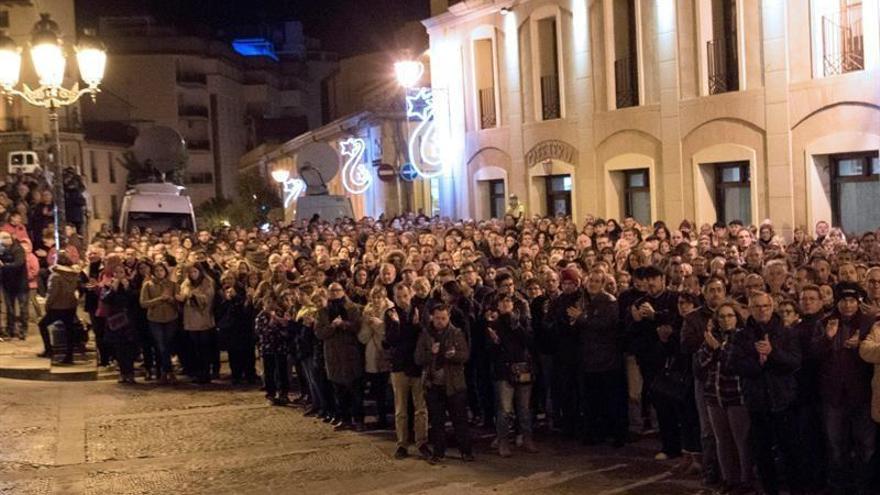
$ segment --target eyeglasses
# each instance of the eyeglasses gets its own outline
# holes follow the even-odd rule
[[[868,279],[866,282],[867,284],[872,285],[880,285],[880,279]]]

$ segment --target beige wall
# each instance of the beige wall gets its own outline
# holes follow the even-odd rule
[[[818,77],[813,54],[817,44],[806,0],[737,1],[740,91],[706,96],[706,34],[705,10],[710,0],[639,0],[640,107],[607,111],[614,106],[613,54],[607,29],[614,27],[604,0],[528,0],[517,2],[508,16],[490,8],[456,9],[424,21],[433,47],[461,46],[470,51],[472,31],[481,26],[499,32],[498,60],[501,118],[499,129],[480,130],[469,127],[463,143],[463,154],[453,165],[470,178],[448,187],[471,189],[454,207],[457,216],[482,217],[488,209],[487,199],[479,197],[479,174],[488,169],[504,175],[509,191],[527,199],[530,212],[543,212],[544,200],[533,170],[527,170],[522,156],[537,143],[551,138],[565,141],[577,149],[577,163],[559,164],[560,169],[570,169],[578,192],[574,199],[576,221],[588,214],[609,215],[619,212],[620,198],[613,167],[628,167],[629,161],[651,161],[653,216],[676,225],[684,218],[714,221],[713,188],[705,184],[712,171],[701,167],[701,163],[746,157],[752,166],[753,223],[769,217],[787,234],[793,227],[826,218],[830,207],[824,197],[828,171],[817,165],[829,153],[880,149],[880,103],[878,53],[878,0],[864,0],[866,70],[829,77]],[[534,19],[558,10],[565,110],[563,119],[541,122],[536,94],[537,72]],[[473,112],[475,94],[473,81],[465,81],[463,99],[449,103]],[[475,69],[465,66],[462,72],[471,79]],[[474,57],[463,57],[465,65],[473,63]]]

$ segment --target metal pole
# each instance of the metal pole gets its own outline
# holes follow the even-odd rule
[[[54,105],[49,107],[49,117],[55,145],[55,153],[54,160],[55,176],[52,183],[54,199],[54,232],[56,253],[60,253],[62,246],[61,241],[63,225],[65,218],[65,202],[63,184],[63,172],[61,160],[61,145],[57,109]]]

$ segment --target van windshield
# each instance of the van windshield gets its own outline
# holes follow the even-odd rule
[[[160,233],[171,230],[194,231],[193,219],[191,215],[184,213],[144,212],[129,212],[126,228],[130,230],[134,227],[138,227],[142,231],[147,228],[151,229],[154,233]]]

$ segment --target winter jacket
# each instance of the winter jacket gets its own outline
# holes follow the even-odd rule
[[[655,370],[661,369],[667,361],[671,348],[678,349],[680,342],[671,340],[680,338],[673,334],[669,342],[665,344],[660,341],[657,330],[660,326],[669,325],[676,331],[680,331],[681,319],[678,313],[677,304],[678,294],[670,291],[665,291],[655,297],[647,295],[633,301],[630,306],[639,306],[645,302],[649,303],[655,310],[655,315],[653,319],[643,319],[639,321],[635,321],[629,308],[624,312],[628,346],[630,350],[635,356],[640,366]]]
[[[289,350],[289,337],[288,333],[289,327],[286,321],[278,319],[274,320],[270,314],[265,311],[261,311],[255,319],[255,333],[258,340],[258,345],[262,356],[273,354],[286,355]]]
[[[199,285],[194,286],[188,277],[181,285],[180,294],[184,297],[183,308],[183,329],[187,331],[199,331],[210,330],[215,327],[215,322],[213,312],[213,307],[215,291],[213,282],[209,277],[205,276]]]
[[[584,294],[580,290],[570,294],[562,293],[550,302],[548,312],[543,323],[542,338],[551,348],[555,349],[554,362],[564,367],[573,368],[577,366],[580,351],[579,342],[580,336],[577,328],[567,314],[567,309],[572,306],[580,305]]]
[[[618,308],[616,298],[604,291],[594,295],[585,294],[582,307],[583,313],[575,322],[580,340],[580,357],[581,371],[589,373],[610,371],[622,369],[623,365],[622,346],[622,333],[618,325]]]
[[[801,349],[795,333],[786,331],[778,315],[773,315],[770,321],[762,324],[750,317],[744,328],[734,334],[730,343],[731,349],[725,356],[722,373],[730,375],[739,375],[746,405],[750,411],[775,412],[787,409],[796,400],[797,388],[795,373],[800,366],[802,358]],[[761,364],[755,344],[765,336],[769,336],[772,350],[765,363]]]
[[[802,361],[801,366],[796,373],[796,379],[798,387],[797,403],[808,406],[819,403],[819,372],[820,364],[818,359],[812,352],[812,341],[817,332],[825,330],[819,328],[824,314],[820,313],[815,315],[803,315],[801,321],[794,327],[802,352]]]
[[[420,377],[423,369],[415,363],[415,350],[421,331],[419,320],[420,315],[416,307],[412,306],[407,310],[397,307],[387,310],[384,318],[385,324],[385,336],[383,344],[390,359],[392,372],[401,372],[410,377]],[[397,315],[397,321],[392,318],[392,314]]]
[[[512,363],[531,362],[531,356],[530,349],[532,345],[532,335],[529,327],[524,327],[514,313],[499,314],[496,320],[488,322],[488,328],[494,331],[500,339],[497,343],[487,336],[486,340],[491,361],[494,380],[498,381],[505,380],[512,381],[511,368]]]
[[[138,335],[135,329],[131,314],[132,307],[137,303],[137,295],[129,284],[128,288],[121,284],[115,289],[109,284],[101,288],[101,301],[106,309],[108,319],[108,323],[105,337],[108,342],[121,343],[133,343],[137,341]],[[111,328],[110,319],[119,314],[126,314],[125,324],[116,328]]]
[[[0,277],[2,277],[2,286],[4,291],[11,294],[16,294],[28,291],[27,282],[27,269],[25,255],[24,251],[20,244],[17,240],[14,239],[10,246],[0,249],[0,260],[3,264],[0,267]]]
[[[161,279],[152,279],[145,281],[140,291],[139,300],[141,306],[146,309],[147,320],[152,322],[161,323],[168,323],[177,320],[179,316],[179,304],[174,297],[178,292],[178,286],[167,278]],[[163,295],[170,292],[172,298],[166,299]]]
[[[350,384],[361,378],[364,373],[364,354],[360,343],[357,338],[361,323],[361,307],[352,301],[346,300],[329,301],[327,306],[319,311],[315,331],[316,336],[323,341],[323,345],[325,365],[328,378],[331,382],[339,384]],[[336,327],[331,324],[337,317],[341,318],[342,324]]]
[[[415,352],[415,363],[425,368],[425,387],[438,386],[443,386],[447,395],[450,396],[467,390],[464,368],[471,354],[464,333],[450,323],[445,329],[435,329],[432,323],[420,333]],[[440,343],[440,351],[436,354],[432,354],[432,345],[436,342]],[[445,357],[446,351],[454,348],[455,354],[449,358]]]
[[[844,342],[857,333],[861,342],[869,333],[873,321],[858,310],[851,318],[845,319],[835,310],[828,318],[838,318],[839,324],[838,331],[834,338],[827,338],[824,328],[824,322],[818,326],[812,341],[812,354],[819,362],[819,393],[823,403],[835,407],[855,407],[866,405],[870,402],[872,367],[860,357],[858,348],[848,349],[844,347]]]
[[[723,368],[726,354],[730,352],[732,339],[738,329],[728,332],[723,332],[716,328],[712,333],[721,345],[718,349],[711,349],[705,340],[695,354],[695,374],[703,379],[703,394],[708,405],[723,407],[741,406],[745,404],[740,376],[726,373]]]
[[[50,269],[51,273],[48,280],[46,307],[47,310],[62,310],[75,309],[78,303],[77,292],[80,280],[79,272],[75,269],[71,267],[60,265],[55,265]]]
[[[360,329],[358,333],[358,339],[365,347],[365,371],[368,373],[381,373],[390,371],[391,367],[389,362],[385,356],[385,351],[382,345],[386,333],[386,329],[384,317],[387,310],[395,306],[390,300],[385,299],[381,305],[375,306],[371,303],[367,304],[363,309]],[[372,318],[377,318],[378,322],[372,320]]]
[[[29,253],[26,253],[26,264],[28,285],[28,289],[37,289],[39,285],[38,282],[40,269],[38,257],[33,252]]]
[[[861,343],[859,349],[859,354],[863,360],[874,365],[874,369],[872,383],[872,417],[874,421],[880,423],[880,324],[875,323],[867,337]]]

